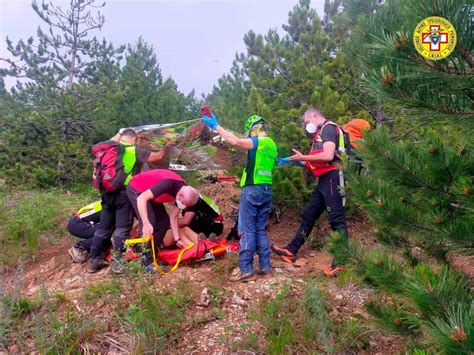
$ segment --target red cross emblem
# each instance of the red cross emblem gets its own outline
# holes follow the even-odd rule
[[[448,42],[448,33],[446,32],[439,32],[440,30],[440,26],[438,25],[431,25],[430,28],[430,32],[423,32],[422,35],[422,43],[426,44],[430,43],[430,51],[440,51],[440,48],[441,44],[447,44]]]

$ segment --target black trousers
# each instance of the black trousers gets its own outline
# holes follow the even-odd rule
[[[196,218],[195,216],[189,225],[190,229],[199,234],[199,233],[203,233],[208,237],[211,233],[215,233],[218,237],[223,231],[223,223],[219,222],[216,222],[211,219],[203,218]]]
[[[67,228],[70,234],[76,237],[83,239],[88,239],[93,238],[95,232],[98,224],[97,225],[80,218],[77,216],[72,216],[68,222]],[[96,212],[99,214],[100,216],[100,212]]]
[[[100,223],[95,232],[91,242],[90,250],[92,258],[97,257],[104,251],[110,241],[113,232],[114,234],[113,242],[114,246],[114,252],[120,253],[123,251],[124,241],[129,237],[133,222],[133,209],[126,192],[125,188],[113,192],[107,191],[102,193],[102,207]]]
[[[152,201],[148,201],[147,208],[147,212],[149,221],[153,227],[153,234],[154,242],[155,246],[159,248],[163,244],[163,240],[165,235],[167,231],[170,227],[170,220],[163,203],[159,203]],[[142,193],[127,185],[127,194],[133,208],[137,217],[139,222],[140,232],[142,231],[143,223],[138,211],[137,200],[138,196]]]
[[[340,172],[336,170],[327,173],[320,177],[318,183],[309,200],[302,212],[302,220],[300,226],[293,239],[286,248],[295,254],[297,253],[311,232],[315,223],[322,213],[326,210],[328,210],[329,220],[332,230],[343,232],[347,237],[347,227],[344,210],[343,197],[340,192],[341,182]]]

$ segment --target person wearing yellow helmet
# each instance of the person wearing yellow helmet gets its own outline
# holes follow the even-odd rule
[[[267,274],[271,272],[270,255],[270,246],[266,230],[272,199],[272,172],[277,155],[277,147],[273,140],[267,136],[267,125],[264,119],[257,115],[250,116],[245,123],[246,138],[239,138],[232,133],[220,126],[216,117],[212,112],[210,116],[203,115],[202,120],[208,127],[217,131],[228,143],[237,148],[247,151],[247,163],[242,176],[241,183],[242,191],[241,195],[238,222],[238,231],[240,235],[240,250],[239,263],[240,273],[233,276],[233,281],[245,282],[256,279],[253,263],[255,252],[259,257],[259,274]]]

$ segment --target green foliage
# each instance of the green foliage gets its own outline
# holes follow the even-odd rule
[[[380,252],[374,251],[366,259],[363,266],[364,276],[367,281],[379,287],[384,291],[396,293],[402,293],[406,280],[406,276],[403,271],[406,267],[404,265],[390,258],[386,252]]]
[[[267,352],[272,353],[277,353],[297,351],[301,345],[305,348],[319,349],[325,352],[332,352],[334,349],[334,343],[333,324],[326,308],[325,296],[321,291],[313,280],[309,282],[304,291],[303,299],[291,293],[288,285],[285,285],[281,291],[274,300],[269,300],[263,303],[259,314],[259,318],[266,330],[266,337],[268,344]]]
[[[79,183],[90,183],[92,171],[90,148],[92,144],[111,138],[121,127],[129,127],[150,123],[173,122],[198,116],[199,101],[192,90],[187,96],[180,92],[172,78],[163,80],[153,48],[140,37],[134,46],[129,45],[123,67],[121,59],[125,46],[115,48],[105,40],[100,41],[90,35],[93,30],[100,29],[104,23],[104,17],[99,13],[94,14],[92,10],[105,4],[72,0],[67,10],[51,4],[33,2],[32,6],[50,31],[38,30],[38,39],[20,40],[16,47],[7,37],[7,48],[14,60],[6,59],[8,67],[0,70],[0,143],[0,174],[12,185],[27,185],[35,187],[70,186]],[[30,79],[26,84],[19,83],[10,92],[5,89],[3,76]],[[76,16],[67,16],[68,11]]]
[[[324,295],[314,281],[309,282],[304,292],[301,312],[303,315],[303,336],[308,341],[315,341],[323,349],[327,352],[331,352],[334,345],[334,341],[331,332],[331,318],[328,313]]]
[[[267,302],[263,306],[261,317],[261,321],[266,330],[266,336],[268,343],[268,347],[267,351],[270,353],[281,353],[289,346],[295,345],[297,341],[295,331],[290,321],[290,317],[294,317],[294,313],[296,310],[295,304],[289,296],[289,290],[288,285],[285,285],[281,292],[277,295],[275,300]]]
[[[273,174],[273,202],[280,205],[301,206],[309,197],[311,193],[310,186],[306,185],[305,179],[304,170],[300,168],[283,166],[275,168]]]
[[[401,305],[394,306],[380,301],[370,301],[364,305],[366,310],[377,319],[377,324],[383,329],[392,332],[410,335],[414,335],[420,333],[420,321],[414,313],[413,315],[413,311],[405,308]]]
[[[447,129],[440,132],[428,131],[408,140],[392,141],[389,132],[385,129],[380,129],[368,134],[361,154],[370,172],[368,176],[353,176],[349,189],[357,204],[368,212],[369,217],[376,223],[386,241],[394,245],[413,244],[418,245],[434,255],[443,255],[442,251],[454,249],[472,253],[474,243],[474,236],[469,231],[474,228],[474,221],[473,217],[474,201],[471,197],[474,172],[474,161],[470,153],[474,148],[464,137]]]
[[[357,269],[367,281],[384,291],[397,294],[388,298],[384,296],[379,300],[373,300],[366,304],[367,309],[377,320],[377,324],[384,329],[394,332],[408,334],[425,344],[431,350],[441,353],[454,353],[467,354],[472,350],[474,326],[473,316],[474,302],[474,296],[467,280],[462,274],[446,266],[436,269],[429,265],[420,263],[413,268],[401,264],[388,257],[387,253],[372,252],[357,261]]]
[[[4,315],[6,319],[11,318],[20,318],[41,307],[43,303],[41,299],[39,298],[31,300],[20,296],[18,297],[3,297],[2,302],[2,307],[4,311]]]
[[[446,322],[454,309],[457,308],[462,312],[469,312],[472,303],[473,297],[471,293],[468,280],[460,273],[447,267],[443,267],[440,271],[434,272],[427,264],[418,264],[408,277],[405,286],[404,294],[411,298],[420,312],[422,312],[427,319],[432,319],[439,318]]]
[[[275,29],[271,29],[264,35],[249,31],[244,37],[246,53],[238,54],[229,73],[220,78],[217,85],[207,99],[224,126],[243,132],[243,124],[249,115],[255,113],[265,118],[270,124],[270,135],[277,143],[279,155],[283,157],[293,154],[292,148],[306,152],[309,148],[309,141],[305,137],[301,125],[301,114],[310,106],[318,107],[332,120],[343,120],[353,116],[349,110],[350,98],[346,92],[351,80],[351,71],[347,66],[343,55],[336,53],[336,40],[329,35],[321,25],[320,19],[308,0],[300,0],[289,13],[288,23],[283,25],[283,36]],[[276,169],[274,181],[274,197],[278,204],[285,205],[299,205],[307,199],[309,192],[302,177],[302,171],[289,173],[289,169]],[[328,12],[337,12],[338,6]]]
[[[448,354],[471,354],[474,348],[474,315],[473,311],[474,307],[474,303],[471,301],[471,307],[454,307],[448,312],[446,321],[435,317],[428,326],[430,336],[428,343],[432,348],[440,352]]]
[[[0,324],[0,344],[6,347],[14,341],[21,352],[28,349],[50,354],[68,354],[77,353],[86,346],[88,342],[100,331],[97,323],[90,319],[79,316],[69,309],[61,316],[55,314],[56,306],[52,303],[48,293],[44,290],[36,297],[28,299],[20,296],[19,290],[13,290],[13,294],[3,296],[1,302],[2,316]],[[65,302],[65,294],[56,294],[55,298],[59,302]],[[15,334],[14,338],[9,334]]]
[[[259,335],[256,333],[249,330],[251,330],[249,325],[245,323],[246,324],[241,324],[240,329],[244,332],[242,340],[236,343],[234,341],[233,348],[243,350],[257,352],[261,350],[261,343]]]
[[[121,293],[120,283],[116,280],[106,281],[101,283],[95,284],[90,285],[85,288],[83,292],[84,294],[84,298],[87,303],[96,303],[99,299],[103,299],[109,296],[116,297],[120,295]]]
[[[369,341],[370,329],[359,319],[353,317],[349,317],[349,318],[337,327],[335,341],[335,348],[339,351],[343,350],[358,349],[365,349],[369,345]]]
[[[416,2],[408,0],[390,0],[379,6],[374,6],[375,14],[371,16],[360,16],[351,43],[353,50],[349,53],[356,58],[365,74],[367,89],[385,99],[400,105],[409,110],[413,119],[429,122],[436,120],[455,122],[460,123],[463,128],[468,127],[473,130],[472,89],[474,82],[471,74],[472,64],[472,4],[461,0],[447,0],[439,1],[423,0]],[[445,59],[434,61],[425,60],[417,53],[412,41],[413,30],[418,22],[429,16],[441,16],[450,20],[457,32],[457,45],[453,53]]]
[[[347,234],[346,236],[345,233],[334,231],[329,237],[328,244],[326,249],[329,254],[333,255],[333,259],[332,263],[336,265],[345,265],[349,259],[350,252],[349,247]]]
[[[67,311],[65,315],[64,319],[59,319],[51,313],[46,317],[39,315],[35,316],[36,328],[35,339],[39,350],[44,353],[57,354],[72,354],[80,352],[84,345],[96,335],[101,330],[96,322],[88,318],[84,318],[71,311]]]
[[[0,244],[3,250],[0,260],[8,264],[13,264],[17,262],[17,257],[26,254],[33,254],[40,245],[42,235],[48,235],[46,242],[51,242],[53,238],[57,238],[65,233],[64,228],[65,223],[69,217],[76,209],[86,203],[90,203],[90,197],[86,196],[67,194],[59,190],[52,190],[43,192],[35,191],[14,191],[10,192],[1,199],[1,214],[3,223],[0,227]]]
[[[169,345],[173,343],[177,339],[180,332],[185,321],[184,313],[191,300],[189,287],[187,283],[181,282],[175,290],[161,293],[151,289],[148,285],[144,285],[139,291],[137,302],[130,305],[125,313],[123,321],[130,326],[130,331],[138,335],[138,341],[144,352],[153,351],[166,351]]]
[[[218,308],[220,307],[225,294],[225,289],[222,288],[222,286],[210,285],[209,288],[210,301],[213,306]]]

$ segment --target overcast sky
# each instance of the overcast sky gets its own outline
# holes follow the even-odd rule
[[[186,93],[195,88],[197,94],[208,93],[221,75],[229,71],[235,52],[244,50],[243,35],[251,29],[258,33],[266,33],[269,28],[281,29],[281,25],[287,22],[288,13],[298,0],[140,0],[109,0],[101,10],[105,17],[105,24],[98,37],[103,37],[117,45],[136,42],[140,34],[150,44],[154,46],[164,77],[171,76],[177,83],[180,90]],[[0,0],[0,57],[9,57],[5,42],[6,35],[15,43],[20,39],[35,38],[37,27],[47,28],[32,9],[30,0]],[[324,0],[312,0],[312,5],[321,16],[323,8]],[[54,3],[66,8],[69,2],[53,0]],[[6,82],[9,87],[16,81],[8,77]]]

